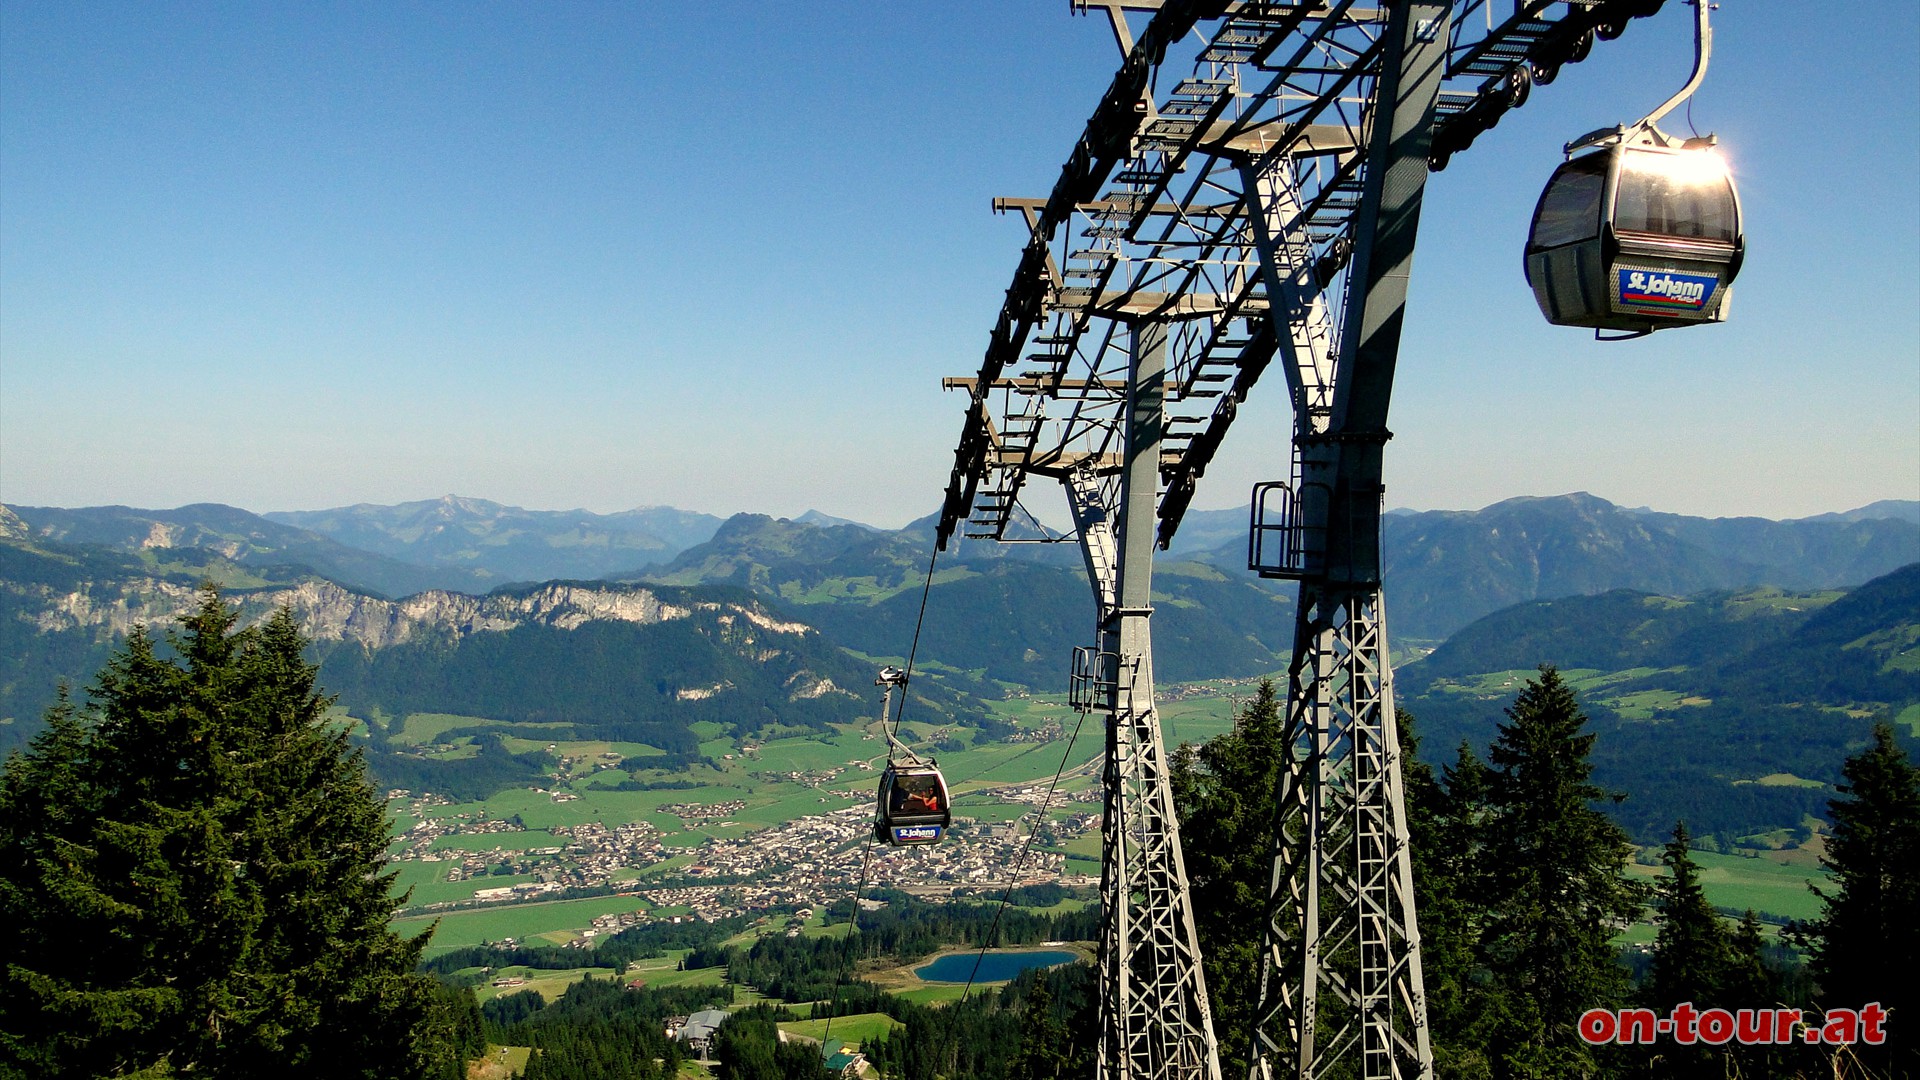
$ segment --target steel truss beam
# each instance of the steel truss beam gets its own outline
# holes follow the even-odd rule
[[[1263,937],[1261,997],[1257,1005],[1250,1071],[1258,1078],[1345,1075],[1392,1080],[1433,1075],[1380,585],[1381,458],[1387,412],[1428,161],[1428,145],[1444,61],[1450,0],[1411,0],[1394,8],[1384,35],[1341,320],[1315,294],[1304,245],[1282,225],[1300,201],[1290,168],[1278,161],[1251,175],[1263,211],[1258,226],[1266,278],[1289,312],[1288,373],[1296,404],[1294,470],[1299,562],[1277,569],[1302,580],[1284,742],[1274,867]]]
[[[1077,7],[1106,12],[1125,56],[1045,199],[996,199],[995,209],[1023,214],[1028,236],[969,397],[936,535],[943,548],[957,531],[1000,540],[1015,517],[1030,462],[1051,462],[1114,436],[1117,409],[996,392],[1005,379],[1119,381],[1125,357],[1116,325],[1169,313],[1188,316],[1169,342],[1168,371],[1181,385],[1170,397],[1158,540],[1169,544],[1200,479],[1278,345],[1251,222],[1261,213],[1245,180],[1248,167],[1293,160],[1298,211],[1277,228],[1312,252],[1313,275],[1336,319],[1351,290],[1345,279],[1369,156],[1364,149],[1392,5],[1234,0],[1089,0]],[[1632,15],[1651,14],[1661,0],[1456,0],[1434,118],[1435,160],[1464,147],[1524,97],[1535,70],[1552,71],[1587,54],[1597,27],[1610,33]],[[1142,29],[1129,26],[1127,13],[1152,13]],[[1191,70],[1185,78],[1161,76],[1170,64]]]

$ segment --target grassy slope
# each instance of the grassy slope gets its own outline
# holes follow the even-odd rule
[[[1700,881],[1710,903],[1718,907],[1743,911],[1750,908],[1767,914],[1798,919],[1810,919],[1820,914],[1821,902],[1808,888],[1810,882],[1824,884],[1826,877],[1823,871],[1801,865],[1791,865],[1781,860],[1792,857],[1784,853],[1754,858],[1695,851],[1691,856],[1701,868]],[[1628,869],[1635,876],[1651,880],[1669,876],[1664,867],[1648,866],[1635,863]]]
[[[829,1035],[835,1040],[851,1044],[860,1044],[903,1029],[906,1025],[884,1013],[847,1014],[830,1020],[811,1020],[784,1022],[777,1025],[781,1031],[818,1042]]]

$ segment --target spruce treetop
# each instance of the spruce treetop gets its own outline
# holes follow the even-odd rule
[[[47,1077],[147,1076],[254,1077],[286,1075],[403,1079],[442,1070],[449,1047],[433,983],[413,972],[426,939],[402,940],[387,927],[398,902],[385,863],[387,817],[345,732],[325,721],[327,703],[292,615],[283,609],[258,628],[239,628],[237,613],[209,585],[162,649],[146,628],[136,628],[99,673],[82,708],[62,698],[48,715],[48,728],[0,774],[0,912],[16,930],[0,980],[0,1072]]]

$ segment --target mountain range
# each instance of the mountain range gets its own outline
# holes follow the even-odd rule
[[[560,579],[595,579],[665,560],[713,535],[721,518],[667,507],[647,507],[606,516],[585,511],[537,511],[451,495],[444,498],[389,506],[362,504],[328,510],[257,514],[220,504],[196,504],[172,510],[142,510],[119,506],[80,508],[10,507],[33,538],[152,554],[182,549],[204,549],[245,567],[301,565],[340,583],[393,598],[433,589],[483,593],[509,584]]]
[[[262,516],[210,503],[154,512],[123,507],[0,509],[0,525],[30,540],[106,548],[136,558],[149,573],[190,569],[233,587],[256,588],[317,575],[359,592],[390,599],[432,590],[483,594],[517,581],[592,580],[667,586],[728,585],[798,614],[849,647],[873,656],[904,658],[918,629],[930,661],[992,681],[1056,689],[1070,649],[1092,636],[1092,604],[1076,547],[1065,543],[998,544],[963,540],[941,555],[920,615],[931,551],[931,518],[888,531],[811,512],[798,521],[744,513],[725,520],[660,506],[601,516],[585,511],[535,511],[451,496],[439,500]],[[1699,518],[1624,509],[1589,494],[1510,499],[1475,512],[1397,512],[1386,517],[1386,593],[1395,642],[1418,653],[1484,616],[1517,603],[1625,589],[1670,596],[1767,585],[1808,590],[1851,586],[1920,559],[1920,502],[1885,502],[1853,512],[1792,521]],[[1156,568],[1156,650],[1161,677],[1174,680],[1246,675],[1283,667],[1291,648],[1292,588],[1246,573],[1243,514],[1224,510],[1195,512]]]
[[[1920,503],[1880,504],[1892,516],[1781,521],[1749,517],[1710,519],[1623,509],[1592,495],[1580,493],[1549,498],[1515,498],[1472,512],[1435,511],[1387,516],[1383,528],[1386,551],[1383,572],[1396,628],[1416,638],[1444,638],[1483,615],[1523,601],[1596,593],[1622,588],[1672,595],[1764,585],[1811,590],[1856,585],[1920,559],[1920,523],[1912,519]]]
[[[363,504],[329,510],[266,513],[267,520],[317,533],[334,541],[392,559],[444,570],[467,572],[495,584],[563,579],[597,579],[669,559],[681,551],[711,538],[722,520],[711,515],[659,506],[601,515],[584,510],[539,511],[449,495],[440,499],[386,506]]]
[[[526,511],[477,500],[453,499],[265,517],[211,504],[169,510],[0,508],[0,745],[28,737],[59,680],[83,681],[134,621],[164,624],[208,578],[253,612],[288,603],[314,637],[323,680],[357,716],[456,713],[693,753],[688,723],[705,718],[743,734],[770,723],[820,726],[868,715],[873,664],[917,656],[916,692],[936,720],[992,727],[984,701],[1015,687],[1062,690],[1070,648],[1091,639],[1093,603],[1074,545],[961,542],[932,565],[930,520],[889,531],[813,513],[798,521],[744,513],[725,520],[654,507],[617,515]],[[1642,833],[1663,831],[1678,807],[1704,832],[1794,823],[1820,805],[1841,761],[1875,718],[1899,717],[1920,731],[1920,605],[1910,564],[1920,560],[1920,504],[1901,502],[1797,521],[1693,518],[1628,509],[1578,494],[1509,500],[1475,512],[1398,512],[1387,517],[1387,588],[1402,700],[1418,715],[1431,752],[1464,739],[1483,746],[1521,677],[1542,661],[1576,672],[1601,738],[1603,779],[1639,793],[1619,811]],[[1284,668],[1292,645],[1293,589],[1244,570],[1243,514],[1200,511],[1155,569],[1156,670],[1163,681],[1266,674]],[[533,768],[483,746],[501,779]],[[555,566],[600,573],[542,579]]]
[[[874,665],[850,654],[816,630],[733,588],[550,582],[475,595],[429,590],[396,601],[354,590],[301,569],[287,568],[285,580],[225,590],[245,621],[259,621],[275,608],[290,608],[310,641],[321,679],[384,752],[389,719],[427,711],[504,722],[486,731],[485,741],[509,735],[643,743],[682,759],[698,755],[693,726],[706,720],[741,738],[770,727],[801,731],[868,720],[875,714]],[[81,686],[136,623],[164,630],[194,604],[200,581],[240,569],[216,553],[198,565],[153,566],[129,552],[0,535],[0,747],[29,738],[61,681]],[[977,699],[933,674],[913,685],[917,718],[989,728],[996,723]],[[411,785],[446,791],[471,782],[474,766],[400,762],[376,752],[374,770],[392,784],[397,763]],[[500,783],[526,778],[534,763],[510,763],[501,747],[483,741],[482,754],[514,767],[491,770]]]
[[[260,515],[210,503],[174,509],[11,507],[27,534],[38,539],[103,546],[136,554],[157,567],[185,548],[210,551],[243,568],[300,566],[353,588],[392,598],[430,589],[481,593],[510,584],[560,579],[645,581],[666,584],[728,583],[787,604],[877,604],[921,581],[930,553],[931,518],[888,531],[810,511],[794,521],[746,513],[727,519],[660,506],[604,515],[583,511],[535,511],[450,495],[439,500]],[[1516,602],[1626,588],[1672,595],[1761,585],[1811,589],[1855,585],[1920,558],[1920,501],[1884,501],[1852,511],[1788,521],[1747,518],[1710,519],[1626,509],[1585,493],[1510,499],[1476,511],[1396,511],[1386,517],[1386,588],[1397,637],[1435,643],[1479,617]],[[1231,580],[1245,580],[1246,515],[1240,510],[1191,511],[1162,562],[1163,577],[1179,562],[1211,566]],[[947,568],[1037,564],[1079,575],[1079,557],[1071,545],[1000,546],[965,541],[941,558]]]

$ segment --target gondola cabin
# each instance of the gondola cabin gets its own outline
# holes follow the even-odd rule
[[[952,821],[949,794],[943,777],[938,768],[929,764],[895,764],[889,763],[880,781],[874,830],[876,839],[898,846],[937,843],[944,835]]]
[[[1525,274],[1543,313],[1550,323],[1640,334],[1674,326],[1724,321],[1730,309],[1730,287],[1740,268],[1744,250],[1739,200],[1725,161],[1707,138],[1672,145],[1645,130],[1617,129],[1592,135],[1569,146],[1572,157],[1554,172],[1536,208],[1525,253]]]

